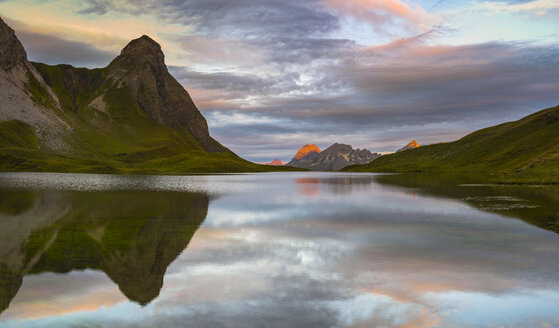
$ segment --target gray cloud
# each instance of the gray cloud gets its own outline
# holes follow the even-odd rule
[[[98,14],[102,15],[112,11],[136,14],[146,13],[159,15],[160,19],[168,22],[190,24],[195,25],[200,33],[215,35],[225,34],[231,37],[260,37],[264,35],[305,35],[330,32],[339,26],[339,21],[337,17],[320,6],[318,0],[308,0],[304,1],[294,0],[277,1],[273,0],[239,0],[235,1],[221,0],[213,0],[197,1],[189,0],[141,1],[123,0],[119,1],[97,0],[86,0],[87,7],[79,12],[83,14]]]
[[[86,0],[87,6],[85,9],[79,11],[80,14],[86,14],[84,15],[92,14],[103,15],[107,14],[110,3],[108,1],[100,0]]]
[[[221,99],[234,99],[243,98],[250,94],[280,94],[297,88],[298,73],[288,73],[277,76],[267,78],[258,76],[254,74],[238,74],[227,72],[204,73],[200,72],[192,71],[185,67],[171,67],[170,70],[175,77],[180,81],[185,81],[190,85],[201,89],[218,91]]]
[[[85,66],[90,68],[105,67],[118,53],[113,52],[100,49],[89,43],[67,40],[51,35],[22,30],[23,31],[17,31],[17,35],[26,49],[30,60],[50,64],[69,64],[77,66]]]
[[[244,76],[229,72],[213,73],[187,72],[178,75],[181,82],[188,88],[210,90],[224,99],[241,97],[252,98],[262,97],[263,101],[256,105],[241,105],[237,102],[231,102],[226,105],[201,107],[213,111],[236,110],[258,117],[263,115],[279,119],[276,123],[256,123],[249,126],[218,126],[211,131],[228,145],[244,154],[254,154],[250,159],[264,161],[255,154],[268,153],[270,148],[278,149],[278,156],[288,159],[301,144],[320,142],[302,139],[289,151],[275,145],[279,137],[286,134],[303,138],[312,136],[333,142],[367,142],[353,146],[376,146],[372,139],[380,141],[375,151],[393,151],[410,139],[418,138],[424,143],[450,141],[478,128],[519,118],[531,112],[557,104],[559,97],[556,92],[559,84],[559,48],[552,46],[537,46],[526,44],[493,43],[455,47],[435,47],[419,45],[365,49],[356,47],[337,46],[335,42],[328,44],[333,48],[331,57],[305,59],[299,62],[295,60],[289,64],[303,67],[299,75],[312,75],[312,82],[303,85],[298,83],[301,79],[289,72],[271,77]],[[281,59],[267,58],[269,65],[280,64]]]

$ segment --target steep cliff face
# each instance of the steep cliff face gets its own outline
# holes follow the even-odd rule
[[[132,41],[122,50],[121,54],[110,63],[106,70],[107,77],[112,78],[130,89],[132,96],[142,109],[151,119],[176,130],[185,130],[193,136],[203,147],[207,151],[225,151],[210,137],[206,121],[197,108],[186,90],[169,73],[164,61],[164,55],[159,44],[145,35]]]
[[[312,170],[338,170],[353,164],[363,164],[368,163],[377,158],[380,157],[380,154],[372,153],[368,150],[364,149],[362,150],[358,149],[354,150],[350,145],[340,144],[336,143],[320,153],[315,152],[311,152],[305,156],[298,158],[296,156],[287,164],[295,167],[306,168]]]
[[[0,17],[0,69],[5,71],[9,71],[18,66],[23,65],[27,62],[27,56],[25,51],[22,45],[17,38],[13,29],[11,29]]]
[[[0,121],[19,120],[25,122],[32,127],[33,131],[42,141],[42,145],[51,149],[59,151],[68,148],[62,137],[70,128],[66,123],[51,110],[42,105],[42,99],[47,98],[54,107],[59,104],[53,91],[48,87],[32,64],[27,59],[27,55],[21,43],[12,29],[0,18]]]

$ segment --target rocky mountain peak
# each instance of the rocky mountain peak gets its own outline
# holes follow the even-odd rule
[[[0,69],[7,71],[19,65],[20,64],[24,64],[27,60],[27,56],[25,51],[21,43],[17,38],[15,34],[15,31],[11,28],[0,18]]]
[[[308,145],[304,145],[296,154],[294,158],[295,159],[300,159],[309,155],[310,154],[315,153],[319,153],[322,151],[314,144],[306,144]]]
[[[345,144],[335,143],[326,149],[324,152],[328,151],[330,153],[348,153],[353,151],[353,150],[352,146]]]
[[[145,35],[139,38],[132,40],[110,64],[107,68],[108,77],[113,79],[130,90],[133,97],[147,116],[153,120],[179,131],[187,130],[203,147],[206,151],[215,152],[225,151],[222,147],[210,137],[206,120],[201,114],[184,88],[168,71],[164,61],[165,57],[159,44],[148,36]]]
[[[284,165],[283,162],[282,162],[278,159],[274,159],[271,163],[267,163],[266,165],[277,166],[282,166]]]
[[[152,66],[164,68],[165,66],[164,59],[165,57],[159,44],[147,35],[144,35],[139,38],[130,41],[123,49],[118,57],[114,59],[110,66],[117,64],[124,65],[128,67],[135,65],[147,63],[151,64]]]
[[[402,148],[396,151],[398,152],[410,149],[412,149],[420,147],[420,146],[416,140],[412,140],[412,141]]]

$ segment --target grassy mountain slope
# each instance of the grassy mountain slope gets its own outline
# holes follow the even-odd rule
[[[559,183],[559,106],[543,110],[517,121],[483,129],[466,136],[455,142],[431,145],[383,156],[366,165],[356,165],[345,168],[344,171],[368,172],[472,172],[488,174],[491,180],[501,182],[554,183]]]
[[[146,36],[131,41],[107,67],[96,69],[78,68],[68,65],[50,65],[28,62],[26,54],[14,31],[0,19],[0,36],[3,41],[0,45],[0,171],[31,171],[129,173],[161,173],[170,174],[193,173],[253,172],[296,170],[288,167],[258,165],[242,159],[212,138],[209,133],[207,123],[184,88],[170,75],[164,61],[164,55],[158,43]]]
[[[69,149],[62,152],[54,152],[43,146],[32,125],[16,120],[0,122],[0,171],[96,172],[101,173],[164,173],[170,174],[189,173],[258,172],[289,170],[295,170],[287,167],[273,167],[255,164],[242,159],[221,145],[222,152],[207,152],[200,143],[187,132],[168,127],[149,118],[132,96],[129,88],[107,78],[106,69],[96,69],[92,70],[64,65],[53,66],[37,63],[32,63],[45,82],[54,92],[60,103],[59,107],[53,98],[34,77],[30,76],[26,87],[35,102],[51,110],[72,128],[62,136]]]

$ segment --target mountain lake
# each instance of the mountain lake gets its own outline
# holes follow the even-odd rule
[[[311,172],[194,176],[139,176],[41,173],[0,173],[0,327],[559,327],[559,186],[488,185],[472,177]]]

